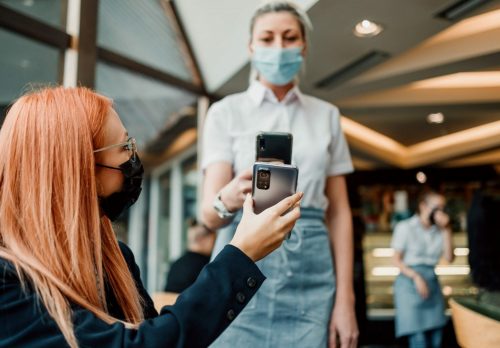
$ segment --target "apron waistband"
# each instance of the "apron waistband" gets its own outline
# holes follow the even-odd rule
[[[321,209],[315,208],[305,207],[301,207],[301,219],[312,219],[325,220],[325,211]]]
[[[324,221],[325,219],[325,211],[321,209],[317,208],[303,207],[301,207],[301,214],[300,219],[311,219]],[[243,212],[241,208],[235,215],[232,222],[234,223],[234,222],[238,223],[241,219]]]

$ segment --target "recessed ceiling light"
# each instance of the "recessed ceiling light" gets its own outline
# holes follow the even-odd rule
[[[359,37],[373,37],[381,33],[383,29],[382,26],[376,23],[366,19],[356,24],[356,25],[354,29],[354,34]]]
[[[421,171],[420,171],[416,174],[416,178],[418,182],[422,184],[426,182],[427,181],[427,177],[425,173]]]
[[[34,0],[24,0],[23,3],[24,6],[28,7],[32,7],[34,4]]]
[[[439,112],[437,113],[432,113],[427,116],[427,122],[431,124],[442,124],[444,121],[444,117],[443,113]]]

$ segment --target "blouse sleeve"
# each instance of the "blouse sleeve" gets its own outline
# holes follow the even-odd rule
[[[334,176],[347,174],[353,172],[353,167],[349,150],[346,140],[341,128],[339,110],[333,106],[331,113],[331,141],[329,147],[329,164],[327,167],[327,176]]]
[[[202,159],[201,166],[204,171],[210,164],[218,162],[226,162],[233,163],[232,143],[229,131],[229,122],[230,114],[226,108],[224,100],[222,100],[212,105],[207,114],[203,130],[202,149]]]
[[[404,221],[400,222],[395,226],[393,234],[391,243],[391,247],[396,251],[401,252],[405,251],[407,242],[407,238],[408,234],[407,227]]]

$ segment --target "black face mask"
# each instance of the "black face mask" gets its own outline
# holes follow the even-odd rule
[[[137,154],[120,165],[119,168],[98,164],[95,165],[107,168],[119,170],[121,171],[124,177],[124,181],[122,189],[118,192],[116,192],[107,197],[99,197],[100,206],[104,213],[111,221],[115,221],[122,213],[136,202],[142,190],[141,186],[144,172],[143,166]]]

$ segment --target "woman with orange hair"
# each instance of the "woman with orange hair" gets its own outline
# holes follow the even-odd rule
[[[113,108],[110,100],[87,89],[54,87],[41,90],[19,98],[10,108],[0,132],[0,323],[0,347],[24,346],[189,347],[206,347],[227,327],[255,293],[265,278],[254,263],[277,248],[300,214],[298,206],[301,194],[287,198],[262,214],[254,215],[250,196],[246,199],[244,216],[232,241],[213,262],[206,266],[193,286],[181,294],[175,305],[163,308],[159,316],[143,286],[130,249],[117,241],[110,221],[135,202],[140,194],[143,169],[135,147],[135,140],[129,136]],[[292,206],[296,207],[285,215],[280,216]]]

